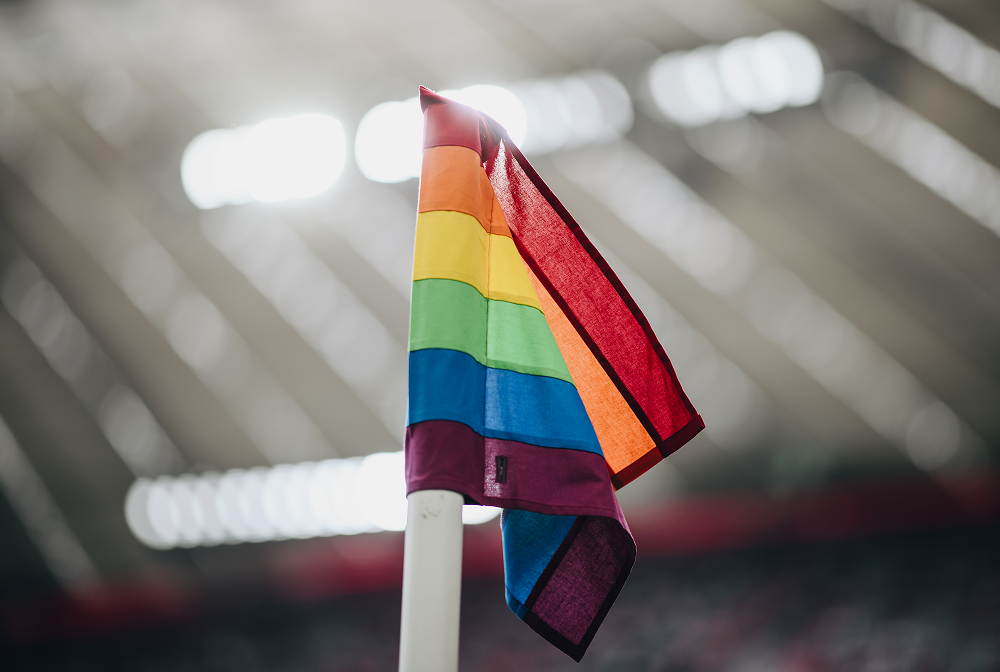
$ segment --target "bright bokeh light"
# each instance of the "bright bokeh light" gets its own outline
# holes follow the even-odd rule
[[[394,184],[420,175],[423,129],[423,116],[418,99],[414,97],[402,102],[397,101],[381,103],[367,112],[359,124],[355,140],[355,158],[360,171],[370,180]]]
[[[407,507],[403,452],[395,453],[380,453],[367,456],[361,464],[355,482],[355,496],[363,514],[372,525],[380,529],[396,531],[406,529]]]
[[[274,202],[317,195],[329,189],[341,175],[346,155],[346,139],[340,122],[331,117],[318,114],[304,114],[293,117],[269,120],[254,126],[207,131],[193,139],[185,151],[181,166],[182,181],[189,199],[200,209],[209,209],[251,201]]]
[[[766,113],[788,106],[808,105],[818,99],[823,86],[823,67],[818,53],[812,43],[799,34],[786,31],[776,31],[758,38],[740,38],[721,47],[705,47],[695,51],[666,54],[652,64],[648,77],[650,93],[658,109],[671,120],[683,126],[698,126],[722,119],[736,118],[749,112]]]
[[[127,495],[125,506],[126,519],[133,534],[146,545],[155,548],[186,547],[364,533],[405,530],[407,514],[403,452],[374,454],[363,458],[338,459],[244,470],[137,480]],[[463,508],[463,523],[482,524],[497,517],[500,508],[469,505]]]
[[[338,178],[343,168],[346,144],[343,129],[340,123],[331,117],[318,114],[307,114],[289,118],[269,120],[254,127],[245,137],[247,166],[245,184],[251,196],[260,202],[272,202],[316,195],[330,188]]]
[[[621,137],[630,129],[634,119],[632,101],[623,84],[609,73],[597,70],[583,71],[567,76],[518,83],[512,88],[527,111],[527,125],[524,143],[519,146],[526,154],[534,155],[596,143],[612,141]]]
[[[496,507],[472,505],[464,505],[462,513],[462,523],[468,525],[478,525],[494,519],[500,514],[501,509]]]

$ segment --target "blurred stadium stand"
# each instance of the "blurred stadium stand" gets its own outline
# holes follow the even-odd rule
[[[625,589],[584,661],[578,666],[521,625],[506,609],[500,577],[466,579],[463,588],[460,668],[471,672],[510,670],[625,670],[666,672],[696,670],[914,670],[975,672],[998,669],[1000,649],[996,636],[1000,623],[1000,555],[996,525],[873,539],[770,546],[735,551],[640,559]],[[59,619],[51,609],[45,616],[20,611],[7,613],[7,630],[17,638],[6,659],[11,669],[38,670],[122,669],[170,672],[184,670],[395,670],[398,647],[399,591],[381,591],[324,599],[289,600],[256,594],[192,605],[173,595],[153,623],[120,623],[106,630],[81,619]],[[31,630],[42,622],[64,630],[56,636]],[[96,604],[90,612],[108,618],[108,610]]]

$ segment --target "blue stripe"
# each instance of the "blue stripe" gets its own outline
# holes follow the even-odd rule
[[[411,352],[409,356],[409,396],[408,413],[409,425],[430,420],[450,420],[466,424],[480,435],[484,435],[484,420],[486,377],[486,368],[468,354],[452,350],[440,349],[428,349]]]
[[[508,510],[502,525],[502,534],[505,575],[505,586],[508,597],[508,606],[523,619],[524,605],[538,580],[570,530],[577,517],[541,514],[523,510]]]
[[[525,374],[509,370],[488,368],[486,375],[486,437],[513,440],[541,446],[582,450],[603,455],[600,445],[579,394],[573,384],[554,378]]]
[[[517,441],[545,447],[578,449],[603,455],[596,435],[576,388],[571,384],[559,379],[485,367],[467,354],[447,349],[424,349],[409,354],[409,424],[432,420],[450,420],[463,423],[485,437]]]

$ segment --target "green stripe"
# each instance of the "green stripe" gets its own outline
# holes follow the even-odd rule
[[[443,279],[426,279],[414,282],[411,299],[410,334],[409,350],[414,351],[432,348],[450,349],[467,353],[482,365],[487,365],[486,352],[487,301],[476,288],[466,283]]]
[[[572,379],[564,360],[543,313],[534,307],[497,300],[490,300],[488,311],[489,320],[488,355],[487,366],[529,374],[546,376],[561,379],[572,384]]]
[[[444,279],[426,279],[413,282],[409,350],[414,351],[432,348],[449,349],[467,353],[484,366],[556,378],[572,383],[572,379],[543,313],[534,307],[503,301],[485,299],[477,289],[465,283]],[[487,320],[489,332],[487,349]]]

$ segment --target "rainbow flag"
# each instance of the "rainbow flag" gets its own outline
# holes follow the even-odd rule
[[[508,605],[527,625],[579,662],[631,571],[637,551],[614,493],[702,430],[703,422],[681,389],[670,362],[645,319],[615,274],[498,124],[485,115],[421,88],[420,100],[425,113],[424,151],[416,233],[409,347],[409,407],[405,449],[407,490],[444,489],[464,494],[465,502],[505,507],[501,520]]]

